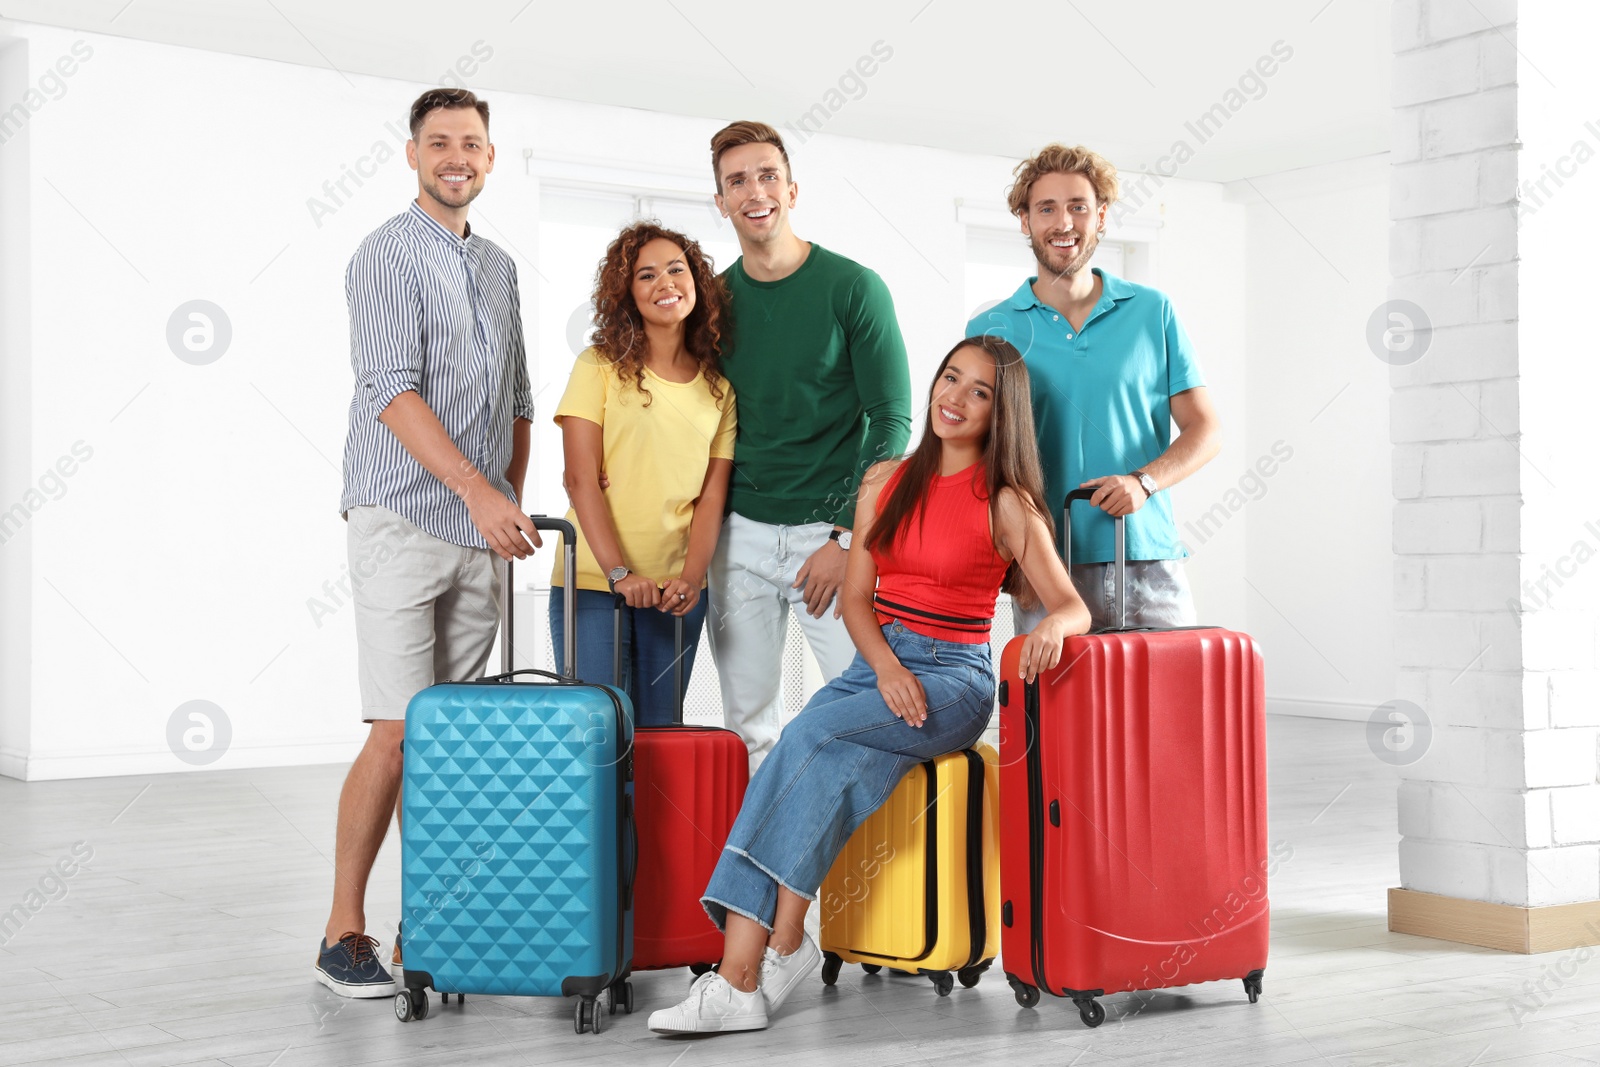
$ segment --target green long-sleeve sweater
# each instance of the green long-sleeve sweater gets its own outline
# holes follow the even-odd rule
[[[873,463],[903,454],[910,432],[910,382],[905,348],[888,289],[876,273],[813,242],[805,262],[792,274],[776,282],[755,281],[746,274],[741,258],[722,274],[731,296],[732,330],[723,350],[724,370],[737,395],[738,427],[729,508],[747,518],[771,524],[794,525],[824,521],[849,528],[853,523],[856,492],[862,474]]]

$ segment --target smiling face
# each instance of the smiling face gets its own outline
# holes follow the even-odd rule
[[[788,233],[788,212],[795,204],[798,188],[788,177],[787,167],[777,146],[769,143],[749,143],[727,150],[719,160],[719,192],[715,199],[718,207],[732,222],[742,245],[763,245]]]
[[[929,418],[932,432],[945,442],[970,441],[980,444],[987,438],[994,403],[996,370],[995,360],[988,352],[973,346],[964,346],[953,352],[935,379],[930,401]]]
[[[437,108],[425,116],[415,139],[406,143],[407,161],[418,173],[420,192],[448,212],[462,211],[483,189],[486,175],[493,170],[494,150],[481,117],[474,108]]]
[[[664,238],[655,238],[641,247],[634,265],[630,291],[641,317],[649,325],[672,326],[683,322],[694,309],[696,301],[694,281],[682,247]]]
[[[1072,172],[1047,174],[1037,179],[1031,187],[1028,207],[1021,219],[1022,232],[1028,236],[1042,276],[1071,277],[1086,268],[1099,242],[1099,230],[1103,225],[1106,205],[1098,203],[1092,183],[1085,174]]]

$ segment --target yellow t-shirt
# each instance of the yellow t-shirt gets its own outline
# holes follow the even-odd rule
[[[636,573],[662,582],[680,575],[685,562],[693,510],[711,458],[733,459],[736,421],[733,387],[723,378],[721,401],[714,399],[702,374],[683,384],[666,381],[645,368],[645,380],[652,399],[648,407],[634,380],[622,381],[615,367],[590,347],[579,355],[553,420],[558,424],[568,415],[586,419],[602,427],[603,467],[610,484],[604,494],[628,568]],[[574,508],[565,515],[579,530],[577,588],[608,591],[609,584],[580,528]],[[564,585],[564,553],[558,553],[551,584]]]

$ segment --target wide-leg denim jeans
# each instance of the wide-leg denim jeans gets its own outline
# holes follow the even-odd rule
[[[976,744],[990,720],[996,690],[989,645],[943,641],[915,633],[896,621],[885,625],[882,632],[900,662],[918,678],[927,696],[928,717],[921,727],[911,727],[892,713],[878,691],[876,675],[859,653],[846,671],[819,690],[783,733],[750,782],[744,803],[701,902],[714,923],[723,929],[730,909],[771,929],[780,885],[807,899],[814,899],[825,875],[854,830],[885,802],[902,777],[922,761]]]

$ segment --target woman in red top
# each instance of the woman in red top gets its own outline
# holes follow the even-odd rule
[[[817,693],[783,734],[754,777],[702,902],[727,939],[720,969],[698,978],[683,1003],[651,1014],[649,1027],[663,1034],[761,1029],[792,989],[820,961],[820,950],[803,929],[805,914],[831,864],[854,830],[885,801],[904,775],[920,762],[976,744],[990,720],[996,693],[988,631],[998,592],[1031,586],[1050,613],[1025,639],[1020,668],[1028,680],[1058,664],[1066,636],[1086,632],[1091,619],[1057,555],[1045,501],[1026,369],[1016,348],[996,337],[967,337],[946,356],[934,378],[923,439],[906,459],[877,464],[862,481],[841,603],[844,620],[859,652],[851,666]]]

